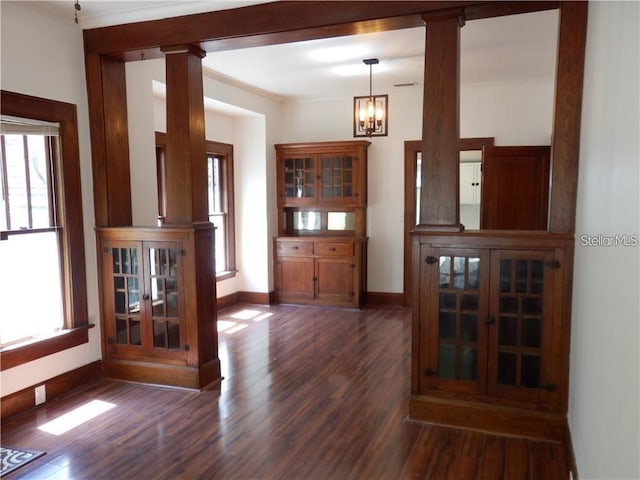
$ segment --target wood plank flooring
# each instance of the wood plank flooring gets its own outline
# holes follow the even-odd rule
[[[502,437],[414,423],[406,421],[410,384],[410,310],[397,307],[367,309],[360,311],[316,307],[239,305],[219,313],[219,342],[224,381],[205,391],[195,392],[103,380],[10,420],[2,429],[3,445],[46,451],[46,455],[10,474],[7,478],[68,479],[294,479],[568,479],[568,464],[562,445]],[[37,428],[92,401],[106,402],[114,407],[64,433],[53,435]]]

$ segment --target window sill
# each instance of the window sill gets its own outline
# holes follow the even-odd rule
[[[78,328],[63,330],[45,338],[41,339],[33,340],[19,344],[6,347],[0,351],[0,370],[6,370],[32,361],[88,342],[88,329],[93,327],[93,325],[87,325]]]
[[[216,273],[216,282],[217,282],[228,279],[233,278],[236,276],[237,270],[232,270],[230,271],[225,271]]]

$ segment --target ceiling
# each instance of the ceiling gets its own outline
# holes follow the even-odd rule
[[[381,62],[373,67],[373,94],[396,93],[401,89],[422,88],[425,29],[420,27],[399,30],[210,53],[203,61],[204,68],[214,74],[222,75],[282,98],[296,101],[369,94],[369,68],[361,61],[366,58],[378,58]],[[529,14],[470,21],[461,30],[461,80],[462,84],[554,79],[558,16],[556,11],[544,11]],[[78,13],[79,27],[85,29],[232,8],[264,2],[235,0],[221,1],[119,1],[79,0],[81,9]],[[70,22],[74,21],[74,0],[63,1],[31,2],[44,12]]]

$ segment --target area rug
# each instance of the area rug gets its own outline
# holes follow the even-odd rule
[[[0,477],[4,476],[18,468],[45,454],[45,452],[13,448],[14,447],[0,447],[0,461],[1,465],[0,472]]]

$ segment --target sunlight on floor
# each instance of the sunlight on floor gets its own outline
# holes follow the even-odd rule
[[[93,400],[37,428],[40,430],[55,435],[60,435],[69,431],[76,427],[85,423],[90,420],[115,407],[117,405],[99,400]]]
[[[273,313],[247,309],[245,309],[229,315],[227,318],[232,318],[237,320],[246,321],[259,322],[272,316]],[[226,319],[217,320],[217,331],[229,334],[235,333],[248,327],[247,323],[238,322]]]

